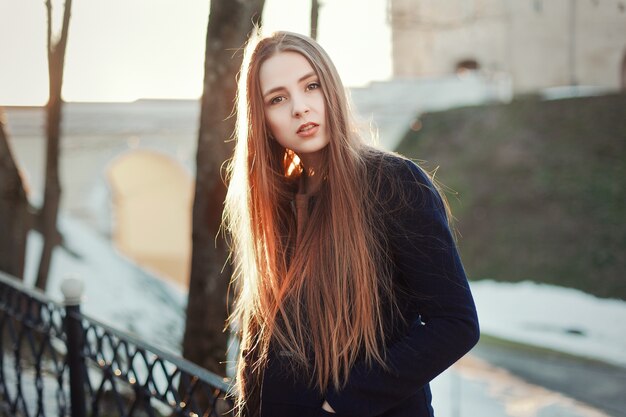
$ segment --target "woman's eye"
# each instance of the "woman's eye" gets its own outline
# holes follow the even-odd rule
[[[272,104],[277,104],[281,102],[282,102],[283,98],[282,96],[278,96],[273,98],[269,101],[269,104],[274,105]]]
[[[320,84],[317,82],[312,82],[307,85],[307,90],[313,90],[319,88],[320,88]]]

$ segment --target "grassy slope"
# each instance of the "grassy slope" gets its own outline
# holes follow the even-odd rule
[[[472,279],[489,278],[505,281],[531,280],[577,288],[599,296],[626,299],[626,119],[626,94],[543,102],[527,98],[510,104],[462,108],[421,116],[422,128],[419,132],[409,132],[397,151],[413,159],[428,161],[422,164],[428,171],[440,166],[436,178],[459,194],[447,194],[461,234],[458,242],[468,274]]]

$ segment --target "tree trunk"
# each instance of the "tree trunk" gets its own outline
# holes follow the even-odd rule
[[[49,98],[46,108],[47,134],[46,165],[44,201],[39,220],[44,242],[35,286],[45,291],[50,267],[53,249],[59,242],[59,236],[56,223],[60,203],[61,191],[58,168],[60,135],[62,116],[62,100],[61,96],[63,81],[64,63],[71,10],[72,0],[65,0],[64,11],[61,35],[57,43],[52,41],[52,10],[51,0],[46,0],[46,5],[48,21],[47,38],[49,81]]]
[[[204,89],[201,101],[201,111],[196,163],[197,167],[193,210],[192,259],[185,333],[183,344],[183,356],[205,368],[222,375],[226,372],[224,364],[228,335],[223,331],[227,314],[227,293],[232,269],[227,264],[228,251],[223,237],[218,234],[220,227],[226,187],[221,178],[221,166],[232,155],[233,143],[229,141],[234,130],[235,118],[231,117],[236,93],[236,77],[242,61],[242,47],[255,25],[260,23],[264,0],[233,1],[229,0],[212,0],[206,39]]]
[[[310,37],[317,40],[319,10],[320,6],[319,0],[312,0],[311,5],[310,31]]]
[[[23,279],[27,232],[29,228],[28,223],[27,199],[19,172],[14,160],[4,126],[4,115],[0,107],[0,232],[0,270],[19,278]]]

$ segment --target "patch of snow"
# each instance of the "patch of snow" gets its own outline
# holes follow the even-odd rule
[[[176,354],[180,353],[180,346],[184,330],[187,295],[186,290],[168,281],[156,278],[117,252],[110,243],[95,232],[78,221],[60,214],[59,219],[59,228],[66,240],[65,245],[73,252],[71,253],[59,247],[55,248],[47,287],[49,296],[58,301],[63,299],[60,289],[62,280],[65,276],[72,275],[81,277],[85,284],[84,300],[81,306],[81,311],[113,327],[132,333],[158,347]],[[25,271],[25,284],[34,285],[42,246],[42,239],[39,233],[31,231],[28,238]]]
[[[506,283],[489,280],[481,280],[470,283],[477,306],[481,328],[481,332],[511,340],[552,349],[616,364],[626,367],[626,333],[623,328],[626,321],[626,302],[614,299],[601,299],[578,290],[527,281],[516,283]]]

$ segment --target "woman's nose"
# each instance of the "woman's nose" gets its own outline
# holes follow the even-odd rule
[[[309,108],[305,100],[301,98],[294,98],[292,101],[293,105],[292,112],[294,117],[301,117],[309,112]]]

